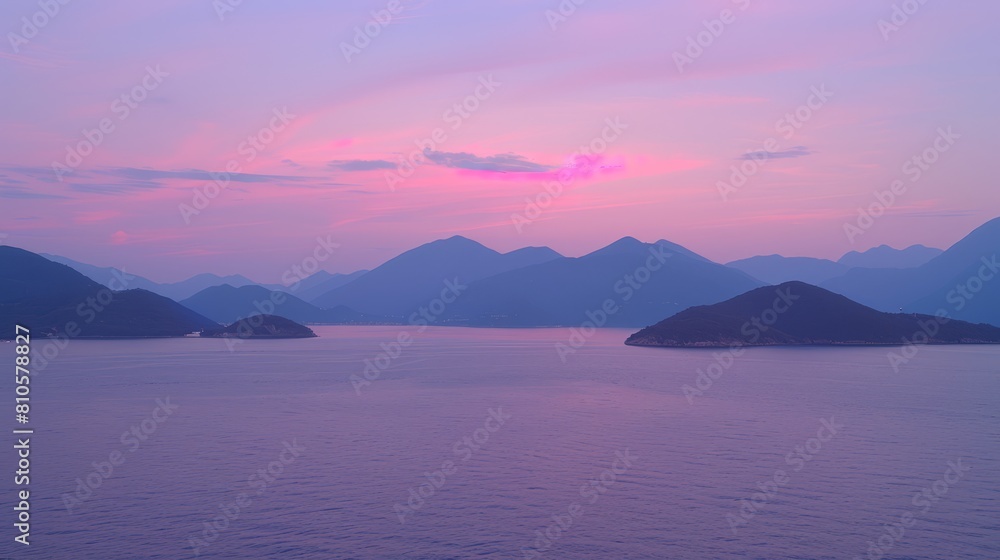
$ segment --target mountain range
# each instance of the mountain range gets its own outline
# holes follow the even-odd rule
[[[446,281],[467,283],[517,269],[564,258],[558,253],[546,247],[528,247],[502,254],[460,235],[426,244],[406,252],[373,269],[354,281],[332,290],[312,301],[315,305],[328,308],[343,305],[367,314],[389,316],[402,320],[420,307],[433,300],[446,286]]]
[[[226,285],[237,287],[259,285],[272,290],[293,293],[308,301],[344,284],[351,282],[368,271],[363,270],[348,274],[332,274],[322,269],[290,286],[275,284],[259,284],[242,275],[233,275],[221,276],[209,273],[202,273],[182,281],[173,283],[157,283],[141,276],[132,274],[122,268],[93,266],[64,257],[42,253],[41,256],[55,262],[69,266],[93,280],[105,286],[120,286],[124,283],[127,287],[147,290],[178,301],[188,298],[201,291],[216,286]]]
[[[825,288],[844,295],[858,302],[883,311],[899,311],[931,313],[943,310],[956,319],[1000,325],[1000,268],[997,261],[1000,250],[1000,217],[981,226],[940,254],[921,266],[905,269],[881,269],[859,268],[851,269],[844,275],[821,284]]]
[[[143,337],[180,336],[218,326],[215,322],[163,296],[141,289],[113,291],[65,265],[54,262],[34,253],[8,246],[0,246],[0,334],[0,339],[12,338],[17,324],[27,327],[37,336],[99,337]]]
[[[853,251],[846,254],[837,261],[807,257],[786,257],[779,255],[758,256],[726,263],[731,267],[736,268],[770,284],[780,284],[784,282],[795,280],[816,284],[828,281],[843,275],[853,268],[914,268],[924,264],[944,252],[939,249],[916,245],[900,250],[884,245],[861,252]]]
[[[879,311],[933,314],[940,311],[955,319],[1000,325],[1000,281],[994,282],[1000,245],[1000,219],[991,220],[944,251],[917,245],[900,250],[884,246],[844,255],[839,261],[773,255],[720,264],[666,240],[646,244],[629,236],[581,257],[566,257],[547,247],[528,247],[503,254],[459,235],[436,241],[409,250],[371,270],[347,274],[316,273],[291,286],[259,285],[240,275],[224,277],[205,274],[174,284],[158,284],[138,276],[125,275],[119,269],[95,267],[54,256],[89,277],[91,283],[121,287],[123,274],[129,281],[124,287],[171,295],[204,321],[228,323],[253,313],[283,315],[301,323],[372,324],[424,322],[443,325],[512,327],[577,326],[598,316],[605,327],[640,327],[651,325],[691,307],[717,303],[766,285],[796,280],[816,285]],[[286,295],[272,311],[265,302],[273,302],[277,291]],[[5,271],[18,267],[0,259]]]
[[[612,302],[614,312],[602,311],[607,316],[603,326],[638,326],[649,324],[693,305],[717,302],[763,284],[744,273],[710,261],[698,255],[665,241],[649,244],[627,237],[608,246],[578,258],[564,257],[509,271],[469,283],[467,291],[445,310],[443,317],[446,323],[474,326],[526,327],[531,326],[577,326],[588,320],[588,312],[599,314],[607,301]]]

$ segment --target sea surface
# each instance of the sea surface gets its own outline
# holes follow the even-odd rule
[[[884,348],[757,348],[735,356],[719,351],[624,347],[627,330],[599,330],[574,349],[568,329],[517,330],[375,327],[317,327],[317,339],[244,341],[231,349],[220,339],[72,341],[39,370],[45,341],[35,339],[36,369],[31,384],[30,547],[14,543],[15,435],[4,445],[0,557],[23,559],[444,559],[477,558],[630,559],[1000,559],[1000,346],[923,347],[895,372]],[[14,428],[14,380],[4,376],[5,425]],[[0,343],[0,363],[14,364],[14,345]],[[559,342],[575,351],[559,356]]]

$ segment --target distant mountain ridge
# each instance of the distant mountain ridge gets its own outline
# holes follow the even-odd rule
[[[303,280],[297,284],[294,284],[283,290],[311,303],[315,299],[334,289],[347,284],[356,280],[369,271],[367,270],[361,270],[347,274],[331,274],[321,271]]]
[[[257,285],[273,290],[296,294],[303,299],[309,300],[308,296],[317,296],[329,290],[354,280],[367,272],[363,270],[348,274],[335,274],[321,270],[289,286],[277,284],[260,284],[240,274],[224,276],[208,273],[199,274],[180,282],[168,283],[158,283],[120,268],[94,266],[61,256],[42,253],[40,255],[50,260],[70,267],[102,285],[119,287],[124,283],[129,288],[143,289],[180,301],[208,288],[225,285],[239,287]]]
[[[0,338],[12,338],[15,324],[26,325],[36,336],[59,335],[71,337],[145,337],[178,336],[218,326],[215,322],[165,297],[140,289],[113,291],[65,265],[57,263],[25,250],[7,246],[0,247]]]
[[[189,298],[182,300],[181,304],[219,323],[229,324],[254,315],[270,315],[279,316],[302,324],[385,324],[386,319],[364,315],[345,306],[341,306],[331,309],[321,309],[291,294],[272,290],[256,285],[237,287],[222,285],[207,288]]]
[[[817,284],[845,274],[849,268],[839,263],[824,259],[819,259],[807,257],[786,257],[779,255],[769,255],[767,256],[758,256],[727,263],[726,266],[733,267],[769,284],[779,284],[790,281],[799,281]]]
[[[741,270],[769,284],[777,284],[795,280],[817,285],[844,275],[852,268],[914,268],[922,265],[943,252],[939,249],[930,248],[922,245],[914,245],[902,250],[894,249],[886,244],[863,252],[852,251],[844,255],[836,262],[828,260],[809,257],[787,257],[779,255],[756,256],[727,263],[728,266]]]
[[[848,268],[913,268],[921,266],[941,254],[943,250],[922,245],[913,245],[904,249],[895,249],[887,245],[881,245],[863,252],[852,251],[841,257],[837,262]]]
[[[942,309],[957,319],[1000,325],[1000,271],[994,263],[1000,252],[1000,217],[987,222],[923,265],[909,269],[874,269],[860,268],[852,269],[844,275],[821,284],[825,288],[844,295],[858,302],[880,310],[932,313]]]

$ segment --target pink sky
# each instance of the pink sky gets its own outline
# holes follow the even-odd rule
[[[345,58],[343,45],[391,2],[245,2],[220,18],[210,0],[167,1],[109,6],[69,3],[28,40],[22,19],[39,9],[33,2],[7,3],[0,10],[8,42],[0,51],[0,79],[5,85],[0,146],[0,231],[8,244],[132,271],[165,282],[201,272],[241,273],[262,281],[276,281],[285,269],[312,253],[318,236],[332,236],[341,246],[325,267],[335,273],[370,267],[421,243],[460,233],[501,251],[542,244],[574,257],[629,235],[648,241],[666,238],[721,262],[770,252],[831,258],[881,244],[947,246],[1000,212],[992,171],[1000,113],[995,108],[998,50],[994,26],[1000,7],[995,2],[927,2],[893,31],[878,22],[892,20],[893,1],[850,0],[834,3],[738,0],[586,2],[552,28],[547,10],[558,10],[559,2],[402,0],[387,25],[369,24],[378,34]],[[898,178],[908,189],[852,244],[842,228]],[[111,131],[60,181],[52,167],[104,121]],[[766,164],[724,199],[718,189],[747,154],[769,147]],[[940,130],[950,128],[958,136],[915,181],[903,164],[933,147]],[[240,172],[196,216],[180,210],[231,164]],[[413,175],[390,186],[398,160],[430,148]],[[550,202],[536,219],[517,228],[511,214],[524,214],[527,199]],[[700,32],[708,45],[679,70],[675,59]],[[549,201],[544,185],[561,177],[566,185]],[[808,117],[796,127],[781,119],[797,111]],[[240,148],[250,134],[259,134],[259,149]],[[580,158],[580,145],[594,145],[601,154]],[[131,107],[117,99],[136,91]],[[475,110],[454,111],[464,99]]]

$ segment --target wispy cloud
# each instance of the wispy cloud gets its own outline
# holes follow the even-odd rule
[[[424,151],[424,156],[434,164],[452,168],[482,171],[505,172],[538,173],[552,171],[555,167],[536,163],[528,160],[523,156],[511,153],[501,154],[490,156],[478,156],[474,154],[465,152],[449,152],[433,151],[428,149]]]
[[[361,171],[386,170],[395,169],[398,165],[388,160],[336,160],[328,163],[328,167],[344,171]]]
[[[803,146],[797,146],[781,151],[769,151],[761,150],[748,152],[742,155],[739,159],[748,160],[777,159],[785,159],[796,158],[810,155],[816,153]]]
[[[284,175],[214,172],[196,169],[174,170],[162,170],[143,168],[120,167],[94,170],[93,173],[97,174],[144,181],[167,180],[185,180],[210,181],[222,177],[235,182],[256,183],[280,181],[290,181],[294,182],[308,180],[304,177]]]
[[[0,198],[15,199],[67,199],[68,197],[60,195],[51,194],[34,191],[20,187],[5,185],[0,185]]]

